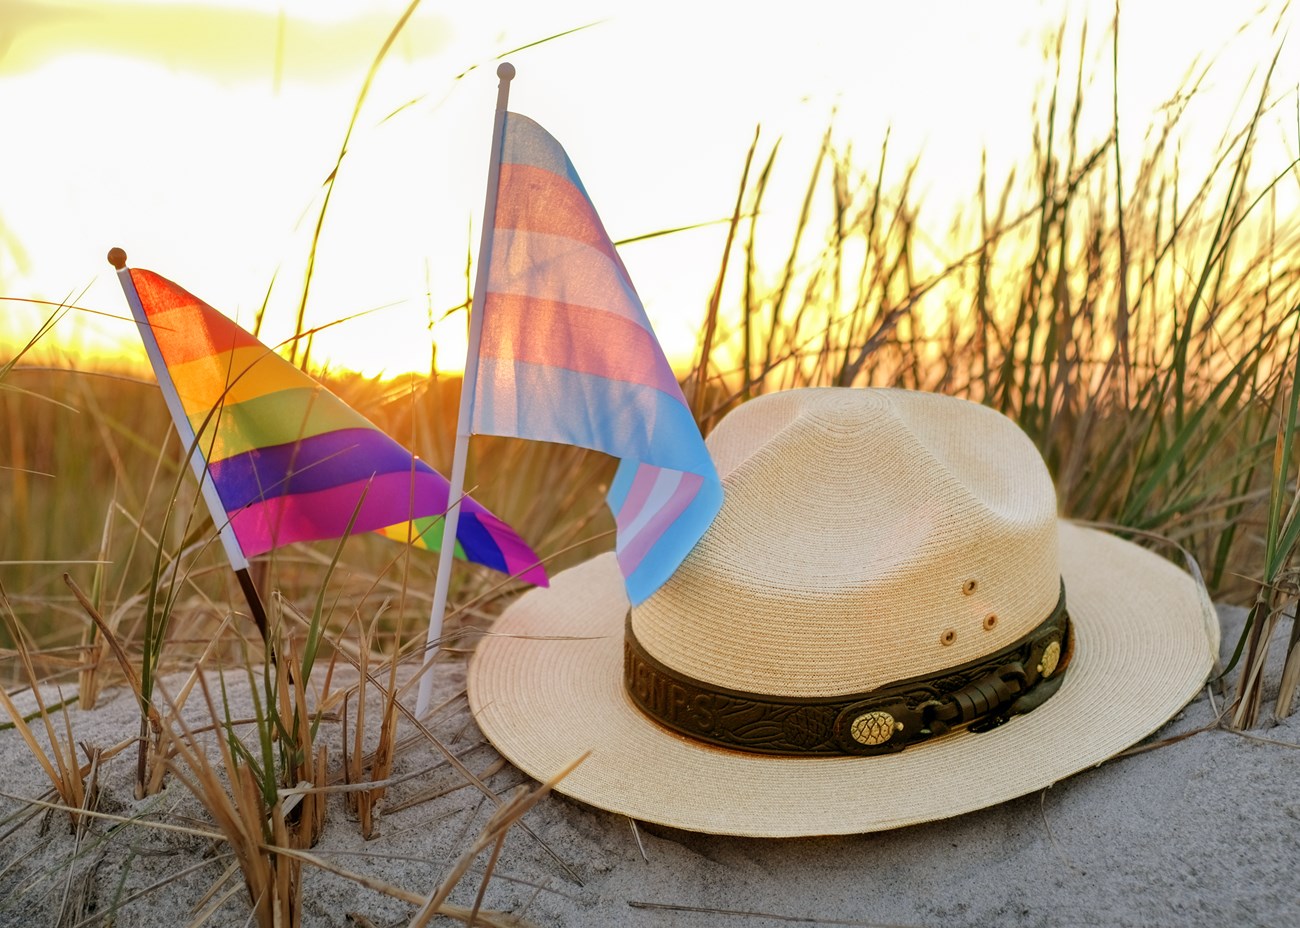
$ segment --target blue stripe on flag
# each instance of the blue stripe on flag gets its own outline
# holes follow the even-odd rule
[[[294,442],[258,448],[208,464],[208,470],[228,511],[232,512],[260,500],[327,489],[384,473],[432,472],[426,463],[416,460],[413,465],[411,454],[386,435],[373,428],[339,429]]]
[[[529,165],[562,176],[580,190],[584,196],[590,199],[571,161],[564,150],[550,134],[533,120],[514,112],[507,112],[502,151],[502,163]]]
[[[483,357],[480,361],[473,419],[473,432],[573,444],[621,457],[635,458],[662,467],[709,475],[715,471],[693,418],[681,399],[640,384],[633,384],[559,368]]]

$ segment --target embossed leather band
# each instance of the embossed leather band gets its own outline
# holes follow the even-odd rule
[[[690,737],[727,748],[766,754],[829,756],[886,754],[963,727],[975,731],[987,730],[1040,705],[1059,688],[1072,650],[1063,583],[1060,599],[1052,614],[1028,635],[996,653],[936,673],[905,680],[871,692],[825,698],[777,697],[722,688],[679,674],[647,653],[633,634],[630,611],[625,630],[624,685],[633,702],[658,723]]]

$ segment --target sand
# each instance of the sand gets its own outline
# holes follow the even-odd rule
[[[1032,795],[947,821],[865,836],[776,840],[704,836],[644,825],[555,796],[547,798],[510,832],[484,903],[539,926],[657,926],[755,928],[784,925],[1030,926],[1300,926],[1300,716],[1243,735],[1216,729],[1106,763]],[[78,845],[62,813],[21,818],[27,799],[40,797],[49,786],[28,750],[12,730],[0,732],[0,793],[0,834],[0,925],[180,926],[191,923],[211,887],[229,865],[222,842],[137,824],[94,823]],[[400,756],[394,774],[419,774],[393,787],[378,838],[366,842],[335,796],[317,854],[340,866],[427,896],[482,829],[494,806],[471,787],[396,808],[460,784],[460,777],[423,746]],[[304,925],[405,925],[415,907],[308,866],[304,874]],[[211,828],[208,817],[182,785],[172,779],[161,795],[137,802],[132,796],[133,754],[123,754],[104,765],[99,810],[118,815]],[[135,733],[139,720],[129,695],[115,690],[93,712],[71,711],[76,739],[105,747]],[[461,698],[439,719],[436,730],[473,771],[490,771],[499,757],[480,737]],[[1205,692],[1147,744],[1204,727],[1215,718],[1211,699]],[[249,925],[249,904],[238,877],[208,925]],[[471,905],[486,861],[478,859],[451,899]],[[452,696],[463,684],[463,663],[448,663],[438,681],[439,693]],[[1223,608],[1225,658],[1239,635],[1243,611]],[[488,780],[502,796],[526,779],[507,764]],[[337,761],[338,727],[328,722],[321,733]],[[1269,680],[1280,676],[1281,628]],[[203,719],[198,700],[190,700],[186,717]]]

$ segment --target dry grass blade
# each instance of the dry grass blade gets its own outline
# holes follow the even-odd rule
[[[390,691],[384,694],[384,712],[380,722],[378,742],[370,755],[365,754],[363,739],[366,733],[367,683],[371,679],[370,662],[376,629],[382,610],[376,612],[368,628],[363,631],[358,623],[358,660],[356,664],[359,674],[356,690],[357,718],[354,729],[351,755],[344,754],[344,781],[350,784],[360,783],[365,775],[364,765],[369,761],[371,782],[376,785],[388,778],[397,753],[394,742],[396,717],[395,698]],[[357,817],[362,836],[368,839],[376,837],[378,832],[378,817],[385,790],[382,786],[375,785],[372,789],[348,793],[348,803]],[[346,718],[348,702],[344,701],[344,746],[347,751],[348,741]]]
[[[61,740],[47,710],[41,690],[42,682],[33,665],[27,643],[4,587],[0,583],[0,609],[13,639],[31,691],[38,707],[38,714],[48,739],[48,749],[40,743],[7,692],[0,688],[0,701],[28,749],[44,771],[69,814],[71,828],[75,831],[80,827],[81,813],[87,810],[87,782],[76,757],[76,749],[66,705],[61,706],[67,740]]]
[[[1239,729],[1253,728],[1257,723],[1263,700],[1264,677],[1270,641],[1291,597],[1280,589],[1264,589],[1248,613],[1246,622],[1244,664],[1238,679],[1236,700],[1233,707],[1232,724]]]
[[[1296,691],[1300,686],[1300,644],[1297,643],[1294,629],[1300,625],[1293,617],[1293,634],[1280,682],[1275,709],[1275,718],[1281,719],[1290,715],[1293,709],[1293,703]]]
[[[58,741],[54,739],[52,751],[56,754],[56,758],[51,758],[50,754],[39,742],[8,695],[0,689],[0,702],[9,714],[22,739],[49,779],[56,793],[64,801],[60,807],[68,810],[74,827],[77,820],[75,808],[80,805],[79,784],[74,780],[68,780],[65,775],[66,767]],[[48,723],[48,718],[42,709],[42,719]]]
[[[403,704],[401,697],[403,693],[417,684],[419,677],[412,677],[396,690],[388,688],[369,667],[369,643],[363,638],[355,656],[348,650],[338,650],[334,653],[341,656],[355,668],[361,677],[356,689],[364,696],[364,689],[371,685],[380,693],[386,708],[390,707],[401,713],[416,729],[415,736],[429,743],[463,779],[500,807],[502,800],[484,782],[485,777],[477,776]],[[357,731],[351,755],[347,749],[348,738],[344,732],[344,781],[351,785],[361,781],[361,770],[367,760],[361,753],[361,724],[357,723]],[[520,827],[579,885],[581,881],[571,866],[562,859],[524,823]],[[347,789],[348,794],[356,793],[363,797],[357,807],[365,802],[365,797],[387,785],[387,781],[376,777],[371,784],[359,790]],[[285,613],[304,626],[308,622],[295,611],[290,610]],[[389,749],[395,757],[407,743],[394,743]],[[497,771],[497,764],[491,764],[484,775]],[[365,700],[361,698],[357,704],[364,709]],[[369,759],[373,765],[374,754]],[[413,803],[403,803],[404,808]]]
[[[100,645],[111,649],[130,688],[135,696],[141,712],[141,723],[136,778],[136,798],[157,793],[160,788],[163,771],[160,754],[160,742],[162,731],[161,717],[152,702],[143,692],[141,680],[113,629],[102,617],[86,595],[66,572],[63,576],[64,581],[100,632]]]
[[[469,924],[472,928],[476,918],[481,909],[482,903],[505,841],[506,833],[502,830],[493,844],[470,914]]]
[[[244,881],[257,923],[262,928],[290,928],[301,923],[300,863],[270,853],[268,846],[287,841],[282,805],[278,802],[268,808],[259,782],[226,737],[215,738],[223,767],[229,778],[228,787],[182,719],[175,718],[163,731],[177,759],[168,763],[174,774],[209,812],[226,842],[231,846]],[[220,717],[205,678],[200,677],[199,682],[213,721]]]
[[[70,863],[81,856],[82,848],[88,833],[90,818],[81,814],[76,820],[73,849],[67,869],[57,923],[60,927],[85,915],[91,903],[91,895],[87,884],[93,877],[94,867],[89,868],[75,894],[73,888],[74,867]],[[96,812],[99,799],[99,766],[102,752],[95,749],[85,748],[90,763],[85,777],[86,787],[80,812]]]
[[[628,906],[639,909],[703,914],[714,916],[757,918],[781,922],[837,926],[852,926],[852,928],[920,928],[916,925],[905,925],[897,923],[886,923],[824,918],[816,916],[792,916],[745,910],[737,910],[628,900]]]
[[[139,676],[132,662],[114,631],[102,617],[91,601],[75,582],[69,574],[65,573],[62,578],[99,631],[104,645],[110,648],[140,707],[141,712],[148,718],[155,729],[161,729],[161,719],[155,707],[143,695]]]
[[[293,846],[313,847],[319,839],[325,820],[325,795],[312,789],[301,789],[303,785],[328,782],[326,745],[315,746],[304,677],[293,671],[275,674],[276,700],[267,709],[278,730],[275,737],[281,749],[280,781],[298,785],[300,791],[288,799],[276,790],[277,800],[273,807],[273,816],[277,822],[280,816],[293,815],[289,830]],[[296,653],[290,641],[284,665],[290,668],[298,666]],[[295,803],[292,809],[286,807],[286,803]]]
[[[503,800],[479,777],[472,773],[460,758],[419,719],[405,706],[400,697],[405,690],[411,688],[417,681],[419,677],[414,677],[398,689],[393,704],[414,727],[419,736],[438,751],[449,765],[453,768],[468,782],[499,807],[503,805]],[[570,865],[565,861],[524,823],[519,826],[536,841],[544,850],[569,876],[577,885],[582,885],[582,881]],[[383,691],[383,685],[371,674],[366,674],[370,684]]]
[[[1295,585],[1288,580],[1290,566],[1300,546],[1300,495],[1295,486],[1296,464],[1292,457],[1296,439],[1300,434],[1300,351],[1296,351],[1285,414],[1278,426],[1274,450],[1265,545],[1263,582],[1248,615],[1238,653],[1245,647],[1245,665],[1239,678],[1232,723],[1239,728],[1251,728],[1257,723],[1263,696],[1263,679],[1272,633],[1289,605],[1294,613],[1297,600]],[[1274,711],[1281,718],[1289,711],[1300,670],[1295,668],[1297,633],[1293,627],[1282,687]]]
[[[506,832],[528,811],[547,795],[561,781],[588,757],[585,753],[531,792],[522,788],[507,802],[498,808],[489,819],[478,839],[463,853],[450,873],[411,920],[409,928],[425,928],[481,852],[503,840]]]
[[[234,868],[228,870],[217,881],[205,896],[203,902],[185,928],[202,928],[209,923],[212,916],[240,891],[238,883],[230,882],[230,878],[233,874]]]
[[[349,871],[323,858],[305,851],[286,848],[268,848],[272,853],[293,858],[321,870],[349,880],[374,891],[416,906],[423,905],[426,901],[425,897],[372,876]],[[484,928],[535,928],[531,923],[507,913],[480,911],[474,923]],[[443,902],[436,914],[470,924],[470,909],[450,903]]]
[[[107,647],[105,640],[97,634],[98,626],[92,624],[85,629],[82,636],[83,656],[83,667],[78,676],[78,688],[82,709],[93,709],[97,702],[102,680],[99,670]],[[111,563],[110,548],[112,536],[113,517],[117,504],[115,491],[114,498],[107,507],[101,539],[98,560],[102,563],[96,564],[92,589],[98,592],[102,591],[105,565]],[[114,453],[113,458],[116,467],[120,469],[120,458]],[[93,397],[93,393],[87,390],[87,394]],[[65,574],[65,583],[69,577]]]
[[[717,279],[709,301],[700,350],[699,360],[692,379],[693,385],[691,405],[693,415],[698,422],[704,413],[710,365],[712,360],[714,335],[717,325],[723,287],[730,259],[730,253],[742,216],[742,208],[750,170],[760,137],[760,127],[756,127],[753,140],[747,153],[734,207],[725,242]]]
[[[448,786],[423,791],[389,807],[388,811],[393,813],[440,798],[470,786],[469,781]],[[506,767],[506,761],[500,757],[491,762],[477,775],[478,779],[484,782],[494,776]]]
[[[304,320],[319,244],[335,183],[348,150],[348,146],[373,82],[382,62],[419,4],[420,0],[412,0],[393,27],[378,51],[368,71],[354,105],[353,112],[339,150],[336,161],[325,182],[325,191],[311,242],[295,326],[295,337],[290,346],[290,363],[298,363],[298,342],[305,332]],[[303,369],[307,368],[312,340],[309,332],[302,351],[300,364]]]
[[[118,911],[132,902],[148,896],[173,883],[225,859],[230,855],[218,855],[198,862],[182,869],[119,899],[115,899],[108,907],[92,913],[69,928],[88,928],[93,924],[104,925],[109,924]]]
[[[110,823],[137,826],[153,830],[168,832],[217,841],[223,840],[224,836],[220,833],[198,828],[171,824],[91,810],[83,810],[84,816]],[[65,805],[45,800],[19,796],[0,790],[0,798],[43,809],[66,812],[71,811]],[[106,759],[111,752],[103,751],[100,759]]]

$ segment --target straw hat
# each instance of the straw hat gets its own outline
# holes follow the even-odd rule
[[[716,520],[668,583],[631,611],[613,554],[595,557],[513,603],[481,643],[469,671],[469,698],[479,726],[502,754],[531,776],[543,781],[589,750],[590,754],[557,790],[602,809],[687,830],[750,836],[791,836],[875,831],[952,816],[1027,794],[1111,757],[1169,720],[1204,684],[1218,646],[1218,622],[1200,587],[1184,571],[1133,543],[1058,520],[1051,478],[1033,444],[1008,418],[965,400],[897,390],[828,388],[789,391],[752,400],[731,413],[708,439],[727,497]]]

